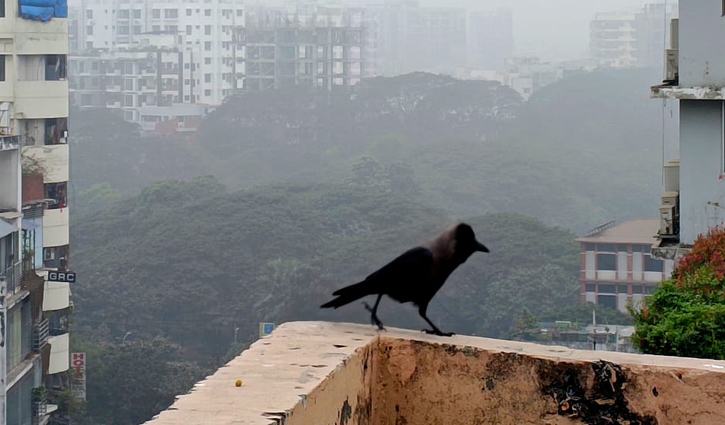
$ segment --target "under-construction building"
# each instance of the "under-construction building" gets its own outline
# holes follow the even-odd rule
[[[363,9],[297,4],[291,7],[279,8],[260,7],[248,9],[244,27],[237,27],[237,51],[244,51],[245,67],[243,87],[245,91],[257,91],[294,86],[313,86],[330,89],[339,86],[350,86],[358,83],[365,74],[365,40],[364,13]]]

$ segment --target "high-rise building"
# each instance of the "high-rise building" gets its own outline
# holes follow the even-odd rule
[[[0,276],[4,288],[2,312],[6,317],[3,337],[4,397],[5,405],[3,423],[10,425],[49,422],[51,412],[55,418],[62,414],[47,402],[49,393],[66,389],[68,385],[70,288],[69,249],[69,209],[67,203],[69,153],[68,148],[68,83],[66,77],[68,49],[68,25],[65,1],[41,2],[20,2],[0,1],[0,104],[0,229]]]
[[[247,9],[245,26],[238,29],[238,50],[245,53],[245,71],[244,90],[256,91],[300,85],[327,88],[355,85],[364,77],[366,62],[364,15],[363,9],[319,6],[314,4],[295,4],[285,8],[256,7]]]
[[[179,73],[186,72],[182,88],[186,93],[172,102],[184,103],[184,96],[189,96],[188,102],[210,106],[217,106],[237,88],[241,88],[241,76],[243,72],[243,59],[236,50],[235,28],[244,24],[244,8],[241,0],[218,0],[206,2],[187,0],[106,0],[90,1],[82,0],[77,4],[70,4],[71,38],[71,53],[75,56],[99,56],[105,52],[105,60],[110,60],[120,52],[152,52],[157,50],[178,52],[187,56]],[[122,63],[119,77],[125,77],[126,57],[118,56],[118,63]],[[171,37],[160,45],[154,35],[166,35]],[[130,65],[131,74],[135,74],[135,66]]]
[[[676,16],[676,5],[654,4],[647,4],[641,10],[621,11],[597,13],[590,23],[590,46],[591,56],[598,61],[599,66],[617,68],[654,67],[661,67],[664,62],[663,50],[669,27],[668,23],[670,19]]]

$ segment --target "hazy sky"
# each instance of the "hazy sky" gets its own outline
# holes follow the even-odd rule
[[[504,7],[510,8],[514,15],[514,34],[516,42],[516,54],[520,56],[538,56],[545,60],[574,59],[587,55],[589,40],[589,22],[596,12],[638,8],[646,2],[642,0],[420,0],[420,5],[433,6],[462,6],[470,9],[489,10]],[[655,3],[659,0],[651,0],[646,3]],[[677,1],[669,0],[669,4]]]

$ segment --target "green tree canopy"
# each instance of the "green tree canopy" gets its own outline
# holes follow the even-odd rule
[[[674,272],[671,280],[663,282],[662,287],[646,300],[640,311],[634,313],[636,332],[633,338],[637,347],[645,353],[689,357],[708,358],[721,360],[725,359],[725,261],[725,228],[712,229],[706,236],[700,236],[694,244],[691,252],[682,259]]]

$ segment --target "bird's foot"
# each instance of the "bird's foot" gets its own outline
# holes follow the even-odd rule
[[[383,324],[376,315],[372,307],[371,307],[365,302],[363,302],[365,309],[373,314],[371,317],[371,323],[379,329],[377,330],[386,331],[387,331],[383,325]]]
[[[422,332],[426,332],[425,333],[439,336],[443,336],[450,337],[456,334],[452,332],[443,332],[438,329],[431,330],[427,329],[423,329]]]

